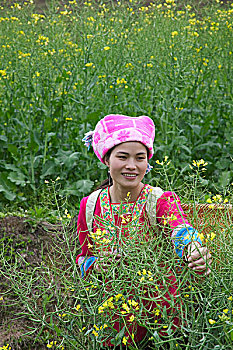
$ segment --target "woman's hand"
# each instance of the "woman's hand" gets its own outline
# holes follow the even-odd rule
[[[119,262],[120,258],[121,258],[121,254],[116,250],[112,252],[110,251],[106,251],[102,252],[102,254],[94,264],[94,271],[95,269],[98,273],[105,272],[110,268],[114,261],[115,262]]]
[[[204,275],[209,275],[211,271],[209,266],[210,266],[212,262],[212,258],[210,253],[206,247],[202,247],[197,244],[197,243],[194,242],[188,246],[187,258],[188,262],[188,267],[201,274],[205,271]]]

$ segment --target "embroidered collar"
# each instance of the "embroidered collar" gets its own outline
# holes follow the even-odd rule
[[[111,233],[111,235],[117,236],[117,232],[122,226],[118,226],[114,219],[114,215],[112,211],[112,206],[110,201],[109,186],[101,191],[100,196],[101,213],[107,230]],[[131,228],[136,230],[137,229],[142,212],[147,201],[148,195],[151,190],[151,186],[146,184],[142,189],[137,199],[134,203],[128,203],[132,204],[131,217],[130,222],[131,220]],[[123,203],[119,205],[119,216],[124,213],[126,207]]]

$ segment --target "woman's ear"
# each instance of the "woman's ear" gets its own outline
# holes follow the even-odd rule
[[[104,161],[106,166],[109,167],[110,167],[109,160],[104,159],[106,160]]]
[[[109,158],[105,157],[104,160],[105,165],[108,167],[110,167]]]

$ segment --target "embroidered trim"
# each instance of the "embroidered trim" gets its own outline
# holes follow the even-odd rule
[[[116,236],[117,232],[116,232],[122,225],[122,220],[121,215],[128,213],[127,215],[130,215],[130,219],[126,223],[132,222],[135,229],[136,230],[143,210],[148,198],[149,193],[152,191],[152,187],[146,184],[141,191],[137,199],[134,203],[111,204],[110,200],[109,187],[102,190],[100,194],[100,201],[102,217],[106,224],[106,228],[110,234]],[[119,219],[116,223],[114,217],[114,213],[117,209],[118,213]]]

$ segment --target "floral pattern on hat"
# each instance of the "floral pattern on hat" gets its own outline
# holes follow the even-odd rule
[[[133,141],[140,142],[148,148],[149,152],[149,160],[153,155],[153,144],[155,133],[155,128],[153,120],[147,116],[133,117],[122,115],[113,114],[106,116],[98,122],[94,131],[93,140],[93,148],[95,153],[102,163],[104,163],[104,156],[111,148],[124,142],[128,142]]]

